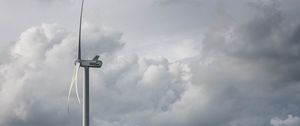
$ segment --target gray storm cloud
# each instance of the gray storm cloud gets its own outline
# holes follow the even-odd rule
[[[266,0],[237,2],[233,0],[223,3],[217,0],[212,2],[192,0],[186,2],[182,0],[165,0],[140,3],[144,6],[148,3],[152,3],[155,12],[163,12],[156,15],[147,14],[151,16],[157,16],[163,19],[171,18],[170,25],[162,27],[165,31],[158,31],[169,39],[157,40],[162,36],[148,35],[157,42],[139,50],[125,52],[131,49],[125,32],[112,31],[89,22],[84,24],[84,49],[85,57],[91,57],[98,53],[105,64],[100,70],[91,70],[91,125],[116,126],[296,126],[300,125],[299,93],[300,89],[299,81],[300,69],[299,63],[300,59],[300,29],[299,16],[293,12],[299,10],[295,1],[291,0],[281,1]],[[4,55],[8,62],[1,62],[0,69],[1,90],[0,95],[0,125],[11,126],[47,126],[60,125],[69,126],[80,125],[81,114],[80,105],[75,104],[76,98],[72,97],[71,114],[67,114],[67,91],[70,81],[77,37],[59,25],[45,23],[39,26],[31,27],[21,34],[19,40],[12,44],[7,45],[9,51]],[[203,15],[195,12],[198,5],[207,8],[215,8],[212,15],[207,15],[203,17],[213,17],[202,22],[197,22]],[[160,18],[156,20],[141,22],[150,25],[144,28],[151,27],[153,22],[160,22]],[[155,32],[157,24],[153,24],[154,29],[149,30],[145,29],[145,34]],[[208,22],[203,31],[196,29]],[[175,20],[182,15],[191,13],[181,19]],[[142,17],[139,21],[147,20],[149,17]],[[182,28],[174,32],[168,30]],[[209,22],[213,19],[218,19],[218,21]],[[181,7],[191,7],[185,10]],[[236,5],[243,5],[243,7],[236,7]],[[184,33],[184,35],[177,35],[177,33]],[[140,36],[144,30],[140,30]],[[188,21],[189,25],[185,25]]]

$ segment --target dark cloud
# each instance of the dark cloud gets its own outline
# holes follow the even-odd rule
[[[256,5],[254,8],[257,14],[253,19],[241,24],[228,24],[214,29],[206,37],[203,42],[205,58],[208,63],[194,63],[193,70],[194,75],[193,82],[197,85],[204,86],[207,92],[206,95],[212,99],[209,104],[209,106],[206,110],[211,114],[198,114],[200,122],[193,125],[201,124],[224,125],[232,126],[236,125],[251,126],[251,125],[264,126],[270,125],[270,120],[274,117],[290,114],[299,115],[299,109],[296,107],[299,103],[294,96],[299,93],[299,85],[299,45],[296,41],[295,34],[297,35],[298,27],[287,27],[289,23],[299,23],[286,21],[285,11],[281,11],[278,4],[272,2],[261,5]],[[206,118],[222,117],[217,119],[221,124],[213,124],[217,122],[205,119]],[[198,120],[195,119],[187,122],[193,122]],[[279,125],[272,123],[275,121],[271,121],[271,125]],[[295,125],[286,123],[282,125]],[[202,116],[205,120],[201,120]]]

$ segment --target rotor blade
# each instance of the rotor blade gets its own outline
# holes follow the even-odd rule
[[[78,60],[81,60],[81,33],[82,21],[83,9],[84,5],[83,7],[84,3],[84,0],[82,0],[81,8],[80,17],[79,32],[79,36],[78,51],[78,58],[77,56]]]
[[[80,67],[80,63],[76,63],[76,68],[75,77],[74,81],[75,79],[75,87],[77,99],[80,104],[81,104],[80,97],[79,99],[78,86],[78,72]]]
[[[68,93],[68,102],[67,100],[68,104],[68,113],[69,111],[69,105],[70,97],[72,90],[72,89],[75,83],[75,87],[77,99],[80,104],[81,104],[78,91],[78,82],[77,84],[78,80],[78,72],[80,67],[80,63],[76,63],[76,67],[75,65],[73,72],[74,71],[73,73],[71,82],[70,87]]]
[[[70,86],[68,93],[68,98],[67,102],[68,106],[68,113],[69,111],[69,104],[71,92],[76,78],[75,77],[76,71],[76,67],[75,65],[73,72],[72,78]]]

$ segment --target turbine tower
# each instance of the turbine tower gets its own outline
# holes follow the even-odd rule
[[[97,59],[99,59],[99,56],[97,55],[91,60],[82,60],[81,55],[81,35],[82,19],[84,4],[84,0],[82,0],[81,3],[80,16],[79,33],[77,58],[75,61],[75,65],[72,79],[68,94],[68,105],[69,103],[70,95],[74,84],[75,86],[77,99],[79,103],[81,103],[80,100],[78,92],[78,83],[77,85],[78,79],[78,72],[80,67],[84,68],[84,76],[83,95],[82,114],[82,119],[83,117],[82,123],[83,121],[83,126],[89,126],[89,68],[100,68],[102,65],[102,61]]]

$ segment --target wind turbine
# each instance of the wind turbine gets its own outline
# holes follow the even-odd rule
[[[100,68],[102,65],[102,61],[97,59],[99,59],[99,56],[97,55],[91,60],[85,60],[81,59],[81,33],[83,9],[84,5],[84,0],[81,1],[80,18],[79,30],[78,49],[77,58],[75,61],[75,65],[72,79],[69,90],[68,95],[68,105],[69,103],[70,95],[74,84],[75,86],[77,99],[80,104],[80,100],[78,92],[78,83],[77,85],[78,79],[78,72],[80,67],[84,68],[84,76],[83,95],[83,99],[82,110],[83,116],[82,114],[83,120],[83,126],[89,126],[89,68]]]

